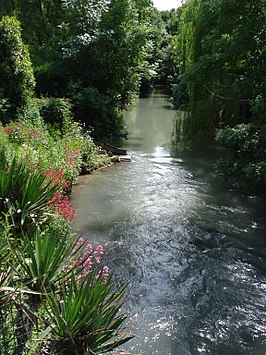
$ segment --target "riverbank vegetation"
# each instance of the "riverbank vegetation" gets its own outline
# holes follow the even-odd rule
[[[145,93],[153,83],[170,86],[173,105],[182,112],[177,116],[173,144],[185,146],[214,141],[226,148],[226,157],[216,164],[217,173],[245,191],[260,190],[265,187],[266,176],[265,155],[265,7],[263,1],[240,1],[219,0],[215,1],[189,0],[176,10],[158,12],[149,0],[64,1],[60,0],[27,2],[20,0],[15,2],[3,1],[1,7],[1,73],[3,78],[0,89],[0,114],[5,123],[17,116],[19,110],[35,95],[41,100],[54,98],[67,100],[71,102],[74,119],[84,124],[97,142],[114,143],[128,135],[123,118],[123,111],[137,92]],[[58,120],[53,112],[47,112],[46,120]],[[23,32],[19,40],[17,19]],[[13,74],[15,69],[19,75]]]
[[[68,193],[77,179],[83,165],[96,165],[104,163],[97,152],[98,150],[86,132],[76,123],[66,117],[59,130],[56,126],[46,125],[40,115],[26,111],[18,120],[5,126],[0,125],[0,245],[1,252],[0,273],[1,326],[0,345],[3,353],[58,353],[63,354],[76,353],[103,352],[111,350],[128,340],[130,336],[120,334],[119,330],[126,316],[117,314],[121,305],[125,287],[116,287],[110,276],[106,265],[101,265],[103,249],[100,245],[95,249],[89,244],[71,232],[70,226],[74,219],[75,212],[68,198]]]
[[[121,328],[127,316],[120,313],[126,286],[118,286],[112,281],[107,265],[102,265],[103,249],[101,245],[95,248],[74,234],[70,228],[74,218],[75,212],[69,201],[68,194],[82,170],[86,171],[110,164],[109,158],[99,154],[99,148],[94,143],[87,125],[73,120],[74,103],[68,98],[58,97],[36,97],[36,86],[35,71],[30,59],[30,51],[22,39],[20,25],[15,16],[3,16],[0,22],[0,70],[1,74],[0,93],[0,246],[1,253],[0,272],[0,343],[1,351],[6,354],[50,353],[70,354],[101,353],[113,350],[132,337],[123,333]]]
[[[130,336],[121,334],[120,328],[127,315],[118,314],[125,290],[124,286],[117,287],[111,279],[107,266],[100,263],[104,251],[100,245],[95,249],[81,238],[77,239],[70,227],[74,219],[75,212],[68,198],[68,193],[75,182],[84,165],[96,167],[107,163],[98,153],[99,149],[95,146],[87,132],[69,117],[65,117],[59,127],[44,123],[37,105],[26,109],[17,120],[4,126],[0,124],[0,246],[1,253],[0,272],[0,297],[1,305],[0,322],[1,326],[0,345],[2,351],[7,354],[38,353],[58,353],[63,354],[76,353],[103,352],[110,351],[128,340]]]
[[[213,1],[189,0],[179,12],[178,31],[174,38],[172,53],[175,64],[172,86],[173,103],[177,109],[187,111],[187,115],[181,115],[177,118],[176,127],[175,143],[185,145],[209,142],[214,139],[227,149],[227,157],[217,162],[216,167],[218,174],[232,181],[236,187],[240,188],[245,192],[262,192],[266,185],[266,105],[265,101],[266,95],[266,61],[265,43],[266,33],[266,10],[264,1],[231,1],[225,0]]]
[[[130,101],[132,93],[138,92],[142,76],[148,79],[152,72],[148,66],[148,60],[152,47],[152,41],[149,37],[151,32],[149,18],[152,11],[150,0],[136,1],[127,0],[81,1],[71,1],[59,0],[26,2],[21,0],[15,2],[3,1],[1,7],[2,15],[15,16],[20,22],[22,30],[22,39],[28,46],[33,70],[30,74],[32,85],[27,85],[28,89],[32,91],[34,74],[36,85],[35,91],[38,97],[48,97],[65,98],[71,100],[75,120],[83,122],[97,141],[109,143],[116,141],[127,135],[122,113]],[[5,100],[1,115],[8,119],[14,115],[13,99],[9,94],[8,88],[3,87],[0,99]],[[12,26],[11,22],[16,20],[4,17],[1,23],[10,22],[6,25]],[[28,62],[28,58],[23,54],[23,66]],[[13,96],[16,91],[12,90]]]

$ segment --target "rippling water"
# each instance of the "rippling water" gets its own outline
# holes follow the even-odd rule
[[[75,228],[95,244],[104,244],[106,252],[106,258],[116,280],[128,283],[128,293],[124,309],[130,313],[131,317],[127,325],[137,337],[123,347],[133,354],[231,354],[266,355],[266,213],[265,202],[251,197],[247,198],[226,190],[212,174],[211,165],[217,154],[215,150],[172,152],[166,147],[171,135],[174,112],[167,100],[167,96],[157,91],[151,97],[140,100],[127,115],[127,122],[132,133],[128,144],[133,156],[132,163],[123,163],[81,178],[78,185],[73,189],[72,202],[77,212]]]

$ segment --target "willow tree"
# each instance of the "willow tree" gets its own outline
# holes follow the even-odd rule
[[[189,96],[189,118],[185,124],[188,140],[197,140],[208,139],[214,136],[216,127],[222,127],[227,124],[232,125],[254,119],[255,115],[254,105],[262,100],[264,86],[261,73],[265,70],[265,46],[263,45],[265,37],[265,8],[263,0],[256,1],[246,0],[241,1],[223,0],[216,1],[206,0],[190,0],[181,17],[180,33],[177,39],[177,48],[181,75],[181,79],[186,85]]]
[[[189,98],[187,118],[181,122],[177,120],[177,140],[181,139],[181,131],[186,141],[195,142],[207,141],[215,137],[216,130],[220,129],[217,139],[232,151],[231,161],[223,161],[219,166],[219,170],[245,184],[247,189],[253,184],[260,186],[266,183],[265,147],[266,143],[265,124],[266,116],[265,111],[266,103],[265,99],[266,53],[265,45],[266,31],[266,9],[264,0],[259,0],[255,2],[251,0],[215,0],[190,0],[182,14],[180,32],[177,38],[177,47],[181,75],[180,79],[185,83]]]

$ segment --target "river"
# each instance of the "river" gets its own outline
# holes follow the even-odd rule
[[[167,95],[157,88],[149,97],[138,100],[126,114],[130,135],[128,148],[132,154],[132,162],[122,163],[80,178],[79,183],[73,189],[71,201],[78,213],[73,227],[95,245],[102,244],[106,252],[106,259],[117,283],[128,283],[128,291],[123,310],[131,314],[127,328],[137,336],[122,347],[133,354],[187,355],[192,354],[253,355],[266,355],[266,214],[265,201],[250,196],[246,197],[227,189],[213,174],[211,165],[220,152],[211,147],[200,150],[171,151],[169,145],[175,112],[169,103]]]

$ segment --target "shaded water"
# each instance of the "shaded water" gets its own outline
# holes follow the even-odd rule
[[[141,99],[127,114],[127,120],[131,134],[128,144],[133,156],[132,163],[123,163],[81,178],[78,185],[73,189],[72,202],[78,213],[74,227],[95,244],[103,244],[107,253],[106,257],[117,282],[128,282],[128,294],[124,309],[132,315],[127,326],[138,336],[123,347],[134,354],[248,354],[261,355],[266,354],[266,217],[265,202],[251,197],[247,198],[226,190],[212,174],[211,165],[217,154],[215,150],[171,152],[167,146],[171,135],[174,113],[166,95],[157,90],[149,98]]]

